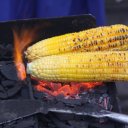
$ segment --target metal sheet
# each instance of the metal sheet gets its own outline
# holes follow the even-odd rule
[[[37,114],[41,113],[43,114],[47,114],[48,112],[52,112],[68,114],[73,114],[79,116],[86,116],[93,117],[98,119],[105,118],[109,118],[111,120],[116,121],[122,123],[128,124],[128,116],[123,114],[116,113],[108,111],[105,110],[100,107],[99,106],[99,105],[87,103],[87,107],[85,109],[81,109],[80,107],[76,109],[72,108],[62,108],[57,106],[53,107],[48,105],[47,104],[37,100],[8,100],[6,101],[1,101],[0,104],[0,124],[5,123],[22,118]]]

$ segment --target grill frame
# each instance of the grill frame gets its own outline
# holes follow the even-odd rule
[[[7,43],[13,42],[13,37],[12,28],[14,27],[18,27],[20,30],[22,27],[22,26],[27,28],[32,27],[36,25],[39,25],[44,26],[40,32],[39,30],[39,36],[37,40],[33,42],[32,43],[32,44],[39,40],[47,38],[54,36],[63,34],[73,32],[77,32],[82,30],[96,27],[96,22],[95,18],[91,15],[82,15],[78,16],[74,16],[57,18],[47,19],[31,19],[12,21],[4,22],[0,22],[0,43],[4,44]],[[113,111],[118,112],[120,112],[119,105],[118,107],[118,102],[116,94],[116,86],[114,82],[108,82],[110,83],[105,83],[108,89],[108,93],[111,95],[113,102]],[[29,98],[31,99],[35,99],[33,92],[33,88],[31,82],[30,83],[30,78],[29,75],[26,81],[28,82],[28,88]],[[118,126],[118,127],[121,126],[120,128],[123,128],[123,125],[117,123],[116,125],[115,123],[115,127]]]

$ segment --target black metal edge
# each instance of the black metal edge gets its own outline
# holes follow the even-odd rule
[[[22,19],[13,20],[5,21],[0,21],[0,24],[4,24],[13,23],[23,22],[26,23],[24,22],[37,21],[35,22],[39,21],[43,20],[43,21],[47,20],[45,21],[49,20],[53,21],[52,20],[64,19],[71,18],[84,17],[86,16],[87,18],[87,16],[93,18],[94,21],[96,21],[95,17],[91,14],[82,14],[80,15],[74,15],[66,16],[62,16],[50,18],[51,17],[47,18],[36,18]]]
[[[12,21],[0,22],[0,43],[6,42],[4,43],[10,42],[8,43],[13,42],[13,33],[12,31],[15,27],[17,30],[17,27],[20,33],[21,31],[21,29],[29,29],[33,30],[36,27],[38,27],[38,31],[36,32],[38,36],[37,40],[34,41],[37,41],[54,36],[63,34],[68,33],[81,31],[88,28],[92,28],[96,27],[96,19],[90,14],[85,14],[83,15],[70,16],[64,17],[53,18],[29,19],[18,20]]]

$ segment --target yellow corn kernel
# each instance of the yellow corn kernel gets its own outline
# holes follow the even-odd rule
[[[127,26],[118,24],[118,25],[107,26],[103,27],[99,27],[74,33],[67,34],[50,38],[43,40],[42,40],[31,46],[27,49],[26,54],[26,58],[30,61],[31,61],[38,58],[51,55],[55,55],[64,53],[80,51],[96,51],[115,50],[127,50],[128,48],[128,28]]]
[[[124,80],[128,80],[128,52],[126,51],[104,51],[100,52],[83,52],[69,53],[60,55],[56,55],[44,57],[41,58],[29,63],[27,66],[27,72],[32,75],[32,76],[42,80],[59,82],[69,82],[71,81],[82,82],[86,81],[84,82],[102,81],[109,81]]]

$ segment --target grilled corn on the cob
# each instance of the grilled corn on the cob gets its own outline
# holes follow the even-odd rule
[[[44,57],[41,58],[33,61],[33,62],[28,63],[27,68],[27,72],[33,76],[40,79],[50,81],[59,81],[63,82],[78,81],[76,82],[85,81],[92,81],[90,82],[97,81],[103,81],[128,80],[128,52],[126,51],[103,51],[101,52],[83,52],[69,53],[60,55],[56,55]]]
[[[128,27],[124,25],[120,25],[120,24],[118,25],[108,26],[95,28],[79,32],[75,33],[72,33],[54,37],[40,41],[33,45],[28,48],[26,52],[26,57],[27,57],[29,61],[45,56],[53,55],[70,52],[81,51],[95,51],[114,50],[127,50],[128,48]]]

